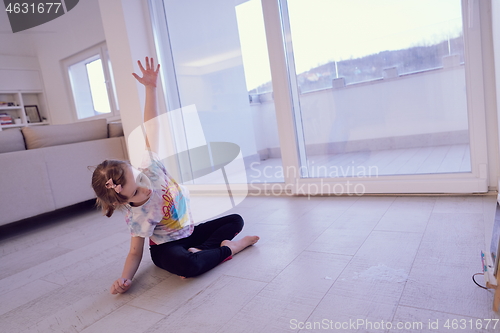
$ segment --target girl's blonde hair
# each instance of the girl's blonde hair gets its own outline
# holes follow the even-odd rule
[[[124,161],[118,160],[106,160],[94,168],[92,179],[92,186],[97,197],[96,203],[107,217],[111,217],[115,209],[122,207],[127,203],[127,197],[117,192],[112,188],[107,188],[106,183],[110,179],[112,179],[113,183],[117,185],[125,186],[126,182],[125,173],[130,164]]]

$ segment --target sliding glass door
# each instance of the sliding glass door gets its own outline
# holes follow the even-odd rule
[[[184,2],[169,0],[151,0],[157,48],[163,65],[168,110],[194,106],[199,125],[192,128],[202,132],[207,142],[229,142],[238,145],[241,150],[246,176],[238,178],[257,191],[271,187],[274,193],[315,194],[428,193],[487,192],[487,165],[478,2],[451,0],[432,1],[427,0],[240,0],[233,2],[219,0]],[[185,149],[191,130],[186,117],[172,130],[178,150]],[[221,181],[208,175],[191,180],[195,185],[217,184]],[[197,169],[192,159],[180,167]],[[212,163],[208,169],[218,167]]]
[[[433,1],[409,0],[348,1],[344,0],[281,0],[263,1],[267,19],[268,37],[276,38],[269,46],[274,82],[286,77],[287,85],[275,85],[276,107],[284,128],[282,134],[282,146],[284,165],[292,166],[284,178],[294,194],[425,193],[487,192],[487,165],[479,22],[479,3],[456,0]]]
[[[287,33],[291,37],[286,44],[292,81],[297,86],[296,121],[297,132],[304,132],[297,140],[305,141],[299,144],[303,177],[330,177],[402,175],[465,172],[471,172],[469,140],[464,50],[463,22],[460,0],[427,1],[419,0],[359,0],[355,1],[335,0],[283,0],[282,18]]]
[[[222,184],[226,180],[212,172],[219,167],[210,155],[201,162],[192,149],[203,144],[210,144],[216,142],[225,142],[235,144],[239,147],[244,166],[243,170],[233,170],[233,180],[245,183],[283,182],[283,176],[266,173],[269,168],[281,167],[281,155],[272,90],[272,84],[261,4],[259,0],[243,1],[205,0],[189,1],[166,0],[151,2],[159,52],[164,82],[168,107],[170,111],[182,109],[182,112],[172,112],[174,119],[173,135],[178,152],[188,149],[187,158],[180,162],[184,182],[201,185],[212,184]],[[191,137],[197,137],[195,147],[192,143]],[[184,112],[187,107],[190,111]]]

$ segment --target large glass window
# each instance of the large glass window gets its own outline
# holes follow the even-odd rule
[[[93,117],[110,117],[118,115],[118,107],[116,103],[116,95],[112,78],[112,74],[111,63],[109,59],[105,45],[101,45],[85,51],[71,57],[63,61],[66,67],[72,94],[77,119],[83,119]]]
[[[188,114],[180,112],[173,129],[177,151],[194,148],[193,141],[209,144],[215,142],[229,142],[240,146],[247,177],[234,176],[244,183],[283,182],[283,173],[265,172],[282,164],[272,90],[270,70],[261,2],[257,0],[229,2],[222,0],[201,0],[185,2],[175,0],[151,1],[154,14],[164,7],[165,17],[156,17],[157,23],[155,29],[162,65],[162,76],[165,81],[168,108],[172,111],[180,108],[192,110]],[[188,154],[190,161],[182,165],[180,169],[193,169],[186,174],[203,174],[218,168],[212,160],[209,166],[202,163],[196,167],[196,158]],[[224,182],[215,174],[209,174],[202,177],[193,177],[194,184],[210,184]]]
[[[172,0],[150,0],[156,43],[162,66],[166,100],[170,111],[193,106],[197,110],[172,121],[177,151],[189,150],[189,143],[203,131],[204,142],[232,142],[240,147],[245,162],[247,183],[273,183],[271,187],[282,186],[278,193],[313,194],[352,194],[350,189],[338,192],[336,185],[359,185],[363,193],[484,192],[487,188],[487,162],[482,79],[479,2],[460,0],[243,0],[232,2],[217,0],[183,2]],[[209,184],[219,182],[207,176],[194,179],[194,184]],[[197,169],[193,158],[180,169]],[[213,163],[202,167],[214,170],[218,167]]]
[[[401,75],[441,68],[451,61],[462,65],[464,61],[464,51],[461,6],[460,0],[426,1],[414,1],[384,0],[380,1],[358,0],[354,1],[336,0],[324,0],[298,1],[291,0],[287,1],[293,42],[293,51],[298,83],[302,92],[332,87],[332,80],[343,78],[346,85],[385,78],[387,69],[394,69]]]
[[[461,0],[444,0],[440,1],[412,0],[401,1],[391,0],[288,0],[282,1],[284,26],[291,36],[287,48],[292,79],[298,88],[298,102],[294,105],[297,131],[304,134],[296,139],[303,141],[297,146],[305,148],[300,150],[302,177],[351,177],[358,174],[366,177],[386,175],[471,172],[470,158],[462,17]]]

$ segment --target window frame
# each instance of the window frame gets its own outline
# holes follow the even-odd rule
[[[61,61],[62,69],[64,73],[65,83],[71,106],[71,114],[74,122],[91,120],[104,118],[110,120],[120,120],[120,112],[116,95],[116,88],[114,85],[114,79],[112,75],[112,70],[109,65],[110,61],[109,54],[105,41],[77,53]],[[102,65],[111,113],[107,113],[83,118],[79,118],[78,112],[76,107],[76,103],[70,76],[70,67],[92,57],[98,57],[94,60],[100,59]]]
[[[327,184],[329,188],[334,188],[338,184],[346,188],[350,188],[349,195],[356,194],[352,189],[358,185],[363,186],[363,194],[396,194],[409,193],[413,194],[432,193],[488,193],[488,160],[487,151],[482,62],[482,47],[480,35],[480,3],[474,1],[469,8],[467,0],[461,0],[462,7],[465,44],[466,70],[466,76],[469,131],[471,156],[471,172],[467,173],[426,174],[418,175],[392,175],[361,179],[355,178],[303,178],[299,175],[285,176],[285,187],[289,189],[292,194],[304,194],[302,189]],[[294,118],[297,105],[294,101],[294,86],[290,82],[290,71],[287,53],[286,44],[290,37],[286,24],[282,24],[281,17],[286,11],[286,0],[263,1],[263,9],[265,18],[269,52],[273,77],[273,88],[278,121],[283,126],[279,128],[283,165],[289,165],[300,171],[300,157],[295,140],[296,135],[295,131]]]
[[[349,190],[343,194],[350,195],[357,194],[355,187],[358,185],[363,186],[363,194],[446,194],[487,193],[491,175],[488,171],[492,162],[488,160],[488,152],[483,67],[483,45],[481,30],[481,13],[485,5],[480,2],[461,0],[465,43],[466,83],[471,162],[471,172],[463,173],[449,173],[406,175],[387,175],[371,178],[305,178],[298,174],[290,175],[285,174],[284,182],[268,184],[252,184],[252,192],[265,193],[273,193],[276,186],[280,187],[280,193],[295,195],[310,195],[307,189],[326,184],[332,189],[338,184]],[[283,168],[291,167],[300,171],[299,148],[295,138],[301,134],[297,132],[294,116],[297,111],[296,94],[297,87],[290,78],[289,57],[285,46],[290,37],[289,31],[280,16],[286,12],[286,0],[261,0],[271,69],[272,82]],[[162,0],[149,0],[158,58],[162,60],[162,66],[173,66],[173,59],[169,45],[168,24],[166,24]],[[170,94],[166,94],[167,102],[177,101],[178,97],[174,70],[168,76],[163,78]],[[202,190],[206,187],[215,188],[215,185],[198,185],[196,189]],[[159,30],[157,26],[163,23],[164,27]]]

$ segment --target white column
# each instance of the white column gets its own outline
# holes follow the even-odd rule
[[[99,3],[108,50],[112,62],[120,111],[126,140],[134,129],[142,124],[145,95],[144,87],[133,78],[132,73],[135,72],[141,75],[137,60],[143,61],[146,56],[156,57],[148,10],[146,1],[137,0],[99,0]]]

